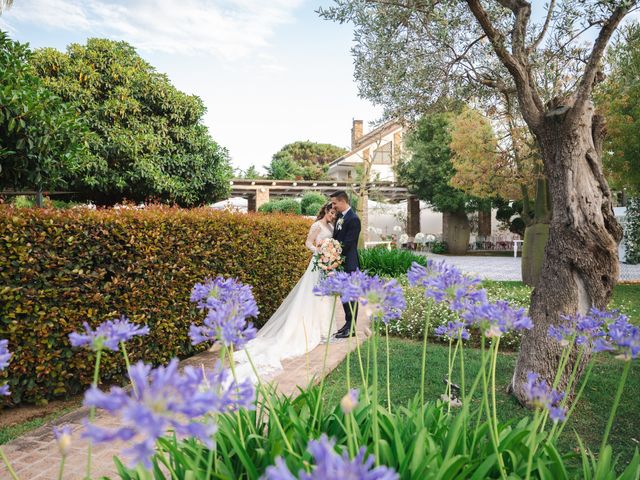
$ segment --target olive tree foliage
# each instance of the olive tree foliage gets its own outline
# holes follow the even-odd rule
[[[518,113],[535,138],[547,178],[552,217],[539,286],[533,291],[530,311],[535,327],[523,337],[511,387],[519,401],[526,402],[525,388],[527,373],[533,370],[551,382],[562,348],[547,337],[548,326],[560,323],[562,314],[588,311],[590,307],[606,308],[619,274],[617,247],[623,233],[613,213],[611,193],[603,172],[601,156],[605,130],[603,117],[594,113],[591,99],[594,85],[602,80],[601,63],[610,39],[627,14],[638,7],[638,0],[550,0],[546,5],[535,1],[537,12],[532,12],[533,2],[522,0],[336,0],[333,6],[319,11],[326,18],[355,24],[354,55],[357,79],[361,95],[384,107],[388,116],[416,117],[423,111],[445,106],[447,98],[463,99],[472,104],[492,104],[500,94],[511,94],[517,99]],[[585,355],[577,370],[579,375],[589,355]],[[566,385],[568,374],[560,377],[560,386]]]
[[[159,73],[136,53],[134,48],[127,43],[93,38],[84,45],[72,43],[64,53],[49,47],[35,52],[30,62],[47,87],[76,108],[94,134],[88,146],[95,159],[91,169],[75,179],[75,188],[85,197],[102,204],[112,204],[126,199],[140,201],[151,198],[184,206],[191,206],[226,198],[231,171],[228,152],[214,141],[202,121],[206,109],[200,97],[185,94],[174,87],[166,75]]]

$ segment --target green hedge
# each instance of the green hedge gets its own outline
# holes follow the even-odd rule
[[[193,285],[207,277],[219,274],[236,277],[253,286],[261,314],[258,325],[268,319],[304,272],[309,260],[304,244],[309,224],[307,219],[288,216],[243,215],[202,209],[188,210],[161,208],[113,211],[18,209],[0,206],[0,338],[8,339],[13,356],[8,372],[12,403],[35,402],[81,392],[90,384],[93,360],[88,358],[89,353],[72,351],[67,336],[87,321],[93,326],[124,313],[135,323],[147,323],[152,331],[148,337],[131,342],[132,360],[142,359],[154,363],[164,363],[174,356],[186,356],[194,352],[187,335],[189,323],[202,317],[190,304],[189,297]],[[118,382],[125,370],[119,355],[107,354],[102,367],[102,382]]]
[[[426,265],[428,259],[424,256],[415,254],[407,250],[396,249],[388,250],[384,245],[379,247],[363,249],[359,250],[361,269],[366,271],[373,275],[398,277],[406,274],[414,261],[422,265]]]

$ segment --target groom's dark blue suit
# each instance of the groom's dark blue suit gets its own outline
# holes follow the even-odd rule
[[[338,218],[333,237],[341,243],[342,247],[342,253],[345,258],[343,266],[346,272],[354,272],[360,268],[359,256],[357,247],[361,229],[360,217],[350,208],[344,215],[342,213],[338,214]],[[346,324],[339,330],[349,332],[351,328],[352,321],[355,322],[357,318],[357,302],[343,303],[345,314]]]

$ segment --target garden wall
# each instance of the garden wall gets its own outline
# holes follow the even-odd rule
[[[8,372],[12,403],[35,402],[81,392],[91,381],[93,361],[88,352],[71,350],[67,334],[81,328],[83,320],[94,326],[107,319],[124,314],[134,322],[148,324],[152,332],[148,337],[130,343],[132,361],[140,359],[157,364],[166,362],[174,356],[184,356],[194,353],[187,334],[189,324],[202,318],[188,301],[193,284],[209,276],[233,276],[252,286],[261,312],[258,325],[265,322],[293,287],[306,268],[310,255],[303,245],[310,221],[296,216],[235,214],[204,209],[187,210],[164,208],[149,208],[141,210],[56,210],[16,209],[0,205],[0,337],[8,340],[13,356]],[[107,354],[102,367],[102,381],[117,382],[125,370],[119,354]]]

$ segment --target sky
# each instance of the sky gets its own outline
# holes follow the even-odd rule
[[[297,140],[309,140],[349,147],[352,118],[363,119],[366,125],[380,118],[381,109],[358,97],[350,51],[353,34],[352,26],[336,24],[320,18],[315,12],[319,6],[329,6],[330,0],[159,0],[14,0],[13,7],[0,16],[0,28],[8,32],[13,39],[29,43],[32,48],[53,47],[63,51],[71,43],[85,43],[87,38],[101,37],[127,41],[137,49],[138,53],[159,71],[166,74],[178,89],[202,98],[208,110],[204,120],[213,138],[229,150],[233,166],[243,170],[252,165],[264,167],[282,146]]]

